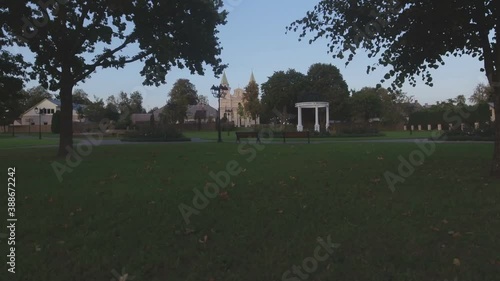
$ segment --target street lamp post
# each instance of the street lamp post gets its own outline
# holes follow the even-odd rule
[[[228,124],[226,127],[228,137],[230,135],[229,128],[229,122],[232,121],[232,116],[233,118],[232,114],[233,110],[231,109],[226,109],[225,112],[227,116],[227,120]],[[231,118],[228,117],[230,116]]]
[[[35,107],[35,113],[39,115],[39,137],[40,141],[42,139],[41,122],[41,117],[44,113],[45,114],[46,109],[44,108],[39,109],[38,107]]]
[[[215,86],[215,85],[211,87],[211,91],[213,96],[218,99],[218,105],[217,118],[218,134],[218,141],[219,143],[222,142],[221,133],[220,114],[220,99],[225,93],[228,89],[225,85]]]

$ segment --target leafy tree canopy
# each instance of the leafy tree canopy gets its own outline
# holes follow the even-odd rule
[[[261,105],[259,99],[259,85],[253,80],[252,79],[246,87],[245,86],[245,91],[243,94],[243,106],[245,111],[249,114],[251,118],[255,120],[255,122],[260,113],[261,109]]]
[[[280,112],[286,111],[287,112],[294,112],[295,104],[298,100],[298,98],[308,87],[307,76],[293,69],[290,69],[286,71],[278,71],[273,73],[265,83],[263,83],[261,87],[262,91],[262,114],[265,120],[270,119],[275,116],[274,109],[278,110]]]
[[[496,115],[500,116],[500,47],[498,40],[500,33],[500,9],[496,0],[442,0],[438,1],[422,0],[322,0],[304,17],[294,22],[288,27],[288,31],[300,31],[300,39],[312,33],[311,44],[321,38],[328,40],[328,51],[335,58],[347,58],[346,64],[352,61],[358,50],[364,49],[370,58],[376,59],[376,64],[367,67],[368,73],[378,67],[387,67],[388,71],[381,81],[392,80],[391,89],[400,88],[406,81],[415,87],[418,76],[428,85],[433,86],[431,71],[445,65],[444,57],[469,55],[483,62],[485,66],[480,70],[485,72],[490,86],[494,87],[493,96]],[[500,122],[496,122],[495,129],[496,135],[491,172],[494,176],[500,178]]]
[[[217,36],[219,26],[226,23],[227,12],[222,10],[223,0],[174,0],[170,1],[156,0],[134,0],[130,1],[114,0],[76,1],[59,0],[48,1],[28,0],[0,1],[0,17],[2,24],[0,39],[5,42],[27,47],[35,56],[32,72],[42,85],[51,90],[60,90],[61,104],[61,129],[59,149],[59,155],[64,156],[72,145],[72,88],[89,77],[100,68],[123,68],[127,63],[142,62],[143,67],[140,73],[144,78],[144,85],[159,85],[166,82],[165,77],[172,67],[187,68],[193,73],[204,75],[206,66],[211,66],[216,75],[221,74],[225,67],[219,57],[222,49]]]
[[[384,89],[378,88],[380,89],[366,87],[358,91],[353,93],[351,98],[353,118],[366,122],[373,118],[378,118],[382,117],[383,107],[384,107],[383,100]]]
[[[309,69],[307,75],[310,87],[310,91],[313,93],[318,93],[323,100],[330,102],[330,115],[332,119],[339,120],[345,120],[349,118],[349,110],[348,105],[349,93],[348,86],[338,68],[330,64],[317,63],[312,65]]]
[[[196,88],[188,79],[178,79],[169,93],[169,99],[167,105],[165,109],[168,113],[171,122],[176,122],[183,123],[185,119],[187,114],[187,110],[189,105],[196,105],[198,102],[198,96]]]

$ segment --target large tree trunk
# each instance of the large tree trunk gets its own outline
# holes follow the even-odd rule
[[[495,122],[494,127],[495,125],[495,138],[494,151],[492,163],[491,168],[491,175],[495,177],[500,179],[500,119],[499,121],[500,115],[500,87],[494,87],[494,93],[495,97],[494,100]]]
[[[72,90],[74,85],[73,80],[71,73],[70,68],[66,67],[63,67],[63,72],[61,76],[61,81],[60,96],[61,102],[60,125],[60,138],[59,145],[58,156],[63,157],[72,151],[73,147],[73,113]]]

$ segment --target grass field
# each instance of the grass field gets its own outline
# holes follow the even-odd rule
[[[401,131],[393,131],[391,132],[382,132],[386,136],[374,137],[359,137],[355,138],[343,137],[316,138],[313,140],[318,141],[326,140],[329,141],[336,140],[340,141],[353,140],[371,140],[398,139],[425,139],[429,138],[433,133],[429,131],[415,131],[411,136],[409,132]],[[202,131],[196,132],[183,132],[184,135],[189,138],[198,138],[210,140],[218,140],[218,133],[215,131]],[[228,136],[228,132],[222,132],[221,136],[223,140],[230,141],[235,141],[235,132],[230,131]],[[281,142],[281,139],[276,140]]]
[[[497,280],[500,275],[500,182],[491,180],[486,176],[493,145],[483,144],[440,144],[429,158],[392,193],[383,178],[386,171],[397,173],[400,155],[406,158],[417,148],[415,144],[337,143],[306,145],[267,145],[260,147],[245,145],[207,143],[203,144],[136,145],[98,147],[59,182],[51,166],[57,149],[50,148],[33,150],[15,149],[2,151],[2,169],[5,176],[8,167],[16,166],[17,246],[17,280],[45,280],[56,281],[79,280],[118,280],[116,273],[128,273],[137,281],[182,280],[390,280],[394,281],[431,280]],[[202,190],[209,183],[213,183],[210,173],[224,171],[230,161],[236,161],[241,169],[238,175],[230,176],[227,186],[198,213],[191,216],[188,226],[179,210],[180,203],[193,207],[194,189]],[[341,246],[310,273],[305,273],[302,263],[315,254],[318,236],[325,240],[329,237]],[[293,279],[294,274],[282,276],[288,270],[294,271],[294,265],[300,266],[301,278]],[[1,243],[1,253],[7,252],[6,243]],[[5,223],[6,212],[1,213]]]
[[[5,149],[17,148],[22,147],[40,146],[47,145],[57,145],[59,140],[55,138],[50,138],[42,137],[41,141],[40,139],[34,137],[26,138],[20,138],[9,136],[3,136],[1,137],[0,138],[0,150]]]

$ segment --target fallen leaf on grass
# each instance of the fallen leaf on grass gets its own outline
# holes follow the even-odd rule
[[[208,239],[208,235],[205,235],[202,240],[201,238],[199,241],[199,243],[206,244]]]
[[[229,200],[229,197],[228,192],[224,191],[225,192],[221,192],[220,191],[219,196],[222,200],[227,200],[225,201]]]
[[[376,159],[380,160],[384,160],[384,157],[380,156]]]
[[[434,231],[438,232],[441,230],[439,228],[435,227],[429,227]]]
[[[454,258],[453,260],[453,264],[456,266],[460,266],[461,264],[460,260],[458,258]]]
[[[278,215],[279,214],[283,214],[284,212],[284,211],[280,209],[281,210],[277,210]]]

